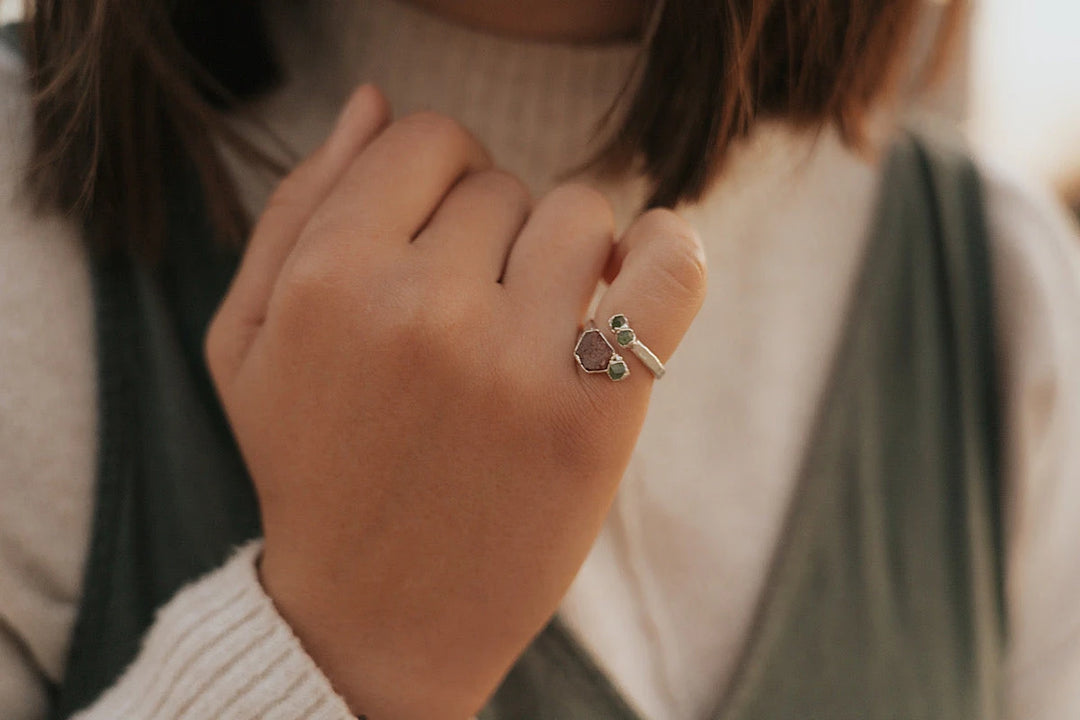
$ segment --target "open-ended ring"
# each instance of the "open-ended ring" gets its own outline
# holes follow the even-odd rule
[[[666,371],[664,366],[654,353],[638,339],[635,332],[630,326],[626,315],[616,314],[610,318],[609,325],[614,333],[619,346],[630,350],[652,373],[658,379],[662,378]]]

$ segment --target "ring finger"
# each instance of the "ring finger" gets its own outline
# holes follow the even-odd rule
[[[628,229],[616,247],[614,264],[617,269],[615,276],[598,303],[596,322],[609,340],[616,336],[608,326],[609,319],[619,313],[626,318],[637,337],[661,363],[666,363],[690,325],[705,297],[706,277],[704,254],[699,239],[691,226],[671,211],[659,209],[642,214]],[[622,348],[612,342],[632,370],[628,383],[633,386],[648,387],[653,376],[632,347]]]

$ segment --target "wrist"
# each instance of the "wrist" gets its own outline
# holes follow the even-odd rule
[[[290,626],[305,650],[355,715],[370,719],[416,720],[438,718],[461,720],[472,717],[486,699],[486,692],[468,692],[467,688],[478,685],[463,661],[468,654],[465,650],[453,663],[436,661],[434,657],[447,654],[425,651],[438,642],[428,642],[407,627],[396,627],[382,620],[372,606],[379,603],[364,603],[362,590],[351,588],[329,576],[312,572],[313,563],[290,564],[287,553],[279,554],[265,550],[258,563],[258,576],[264,590],[285,622]]]

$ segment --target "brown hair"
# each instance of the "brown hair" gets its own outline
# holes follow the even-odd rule
[[[30,190],[39,204],[76,215],[84,222],[89,240],[98,247],[123,246],[151,255],[163,243],[166,171],[177,163],[189,163],[200,178],[211,222],[222,237],[240,239],[248,223],[219,147],[280,173],[284,165],[225,121],[227,111],[275,86],[279,74],[258,0],[29,0],[24,41],[33,100],[33,149],[28,174]],[[593,165],[617,172],[639,162],[653,183],[648,204],[669,206],[699,197],[719,170],[732,143],[747,134],[758,116],[781,117],[803,127],[835,122],[848,140],[858,141],[866,112],[895,76],[917,19],[922,0],[666,0],[634,86],[626,88],[626,112],[608,114],[614,132]]]

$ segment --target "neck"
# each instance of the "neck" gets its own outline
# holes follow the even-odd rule
[[[508,2],[504,0],[408,0],[413,4],[479,30],[524,39],[552,42],[595,43],[614,42],[640,37],[646,22],[648,11],[654,0],[531,0],[527,2]]]

